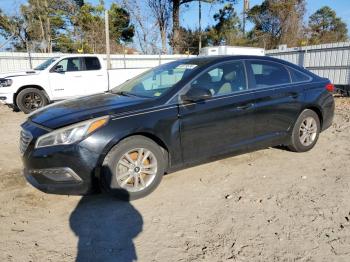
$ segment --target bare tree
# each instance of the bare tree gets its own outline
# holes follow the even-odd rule
[[[148,0],[148,4],[152,13],[155,18],[160,32],[162,47],[162,53],[165,54],[167,53],[167,33],[169,28],[171,15],[171,5],[170,1],[166,0]]]
[[[159,35],[154,29],[154,24],[156,23],[155,19],[151,16],[149,16],[149,10],[145,10],[148,6],[141,5],[141,1],[135,0],[122,0],[122,6],[131,14],[132,22],[136,25],[135,32],[136,38],[138,45],[143,54],[156,53],[157,51],[157,44]]]

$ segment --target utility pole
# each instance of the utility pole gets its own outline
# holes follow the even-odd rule
[[[202,32],[201,27],[201,0],[198,1],[199,5],[199,50],[201,49],[202,45],[202,41],[201,34],[202,34],[201,30]]]
[[[27,42],[25,42],[28,55],[28,57],[30,69],[33,69],[32,60],[31,53],[28,40],[25,41]]]
[[[108,10],[105,10],[105,27],[106,43],[106,47],[107,63],[107,69],[109,69],[111,68],[110,57],[110,47],[109,30],[109,21]]]
[[[249,9],[249,0],[244,0],[243,9],[243,35],[245,35],[246,17],[246,14]]]

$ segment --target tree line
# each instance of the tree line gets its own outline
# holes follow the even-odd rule
[[[202,30],[186,28],[180,24],[180,9],[186,10],[192,2],[198,2],[198,0],[119,0],[112,3],[108,11],[109,15],[109,26],[110,44],[112,53],[125,53],[134,51],[129,47],[135,47],[140,52],[145,54],[174,53],[181,53],[198,54],[198,49],[200,38],[203,46],[221,45],[252,46],[273,49],[282,44],[293,46],[338,42],[348,40],[348,33],[346,25],[333,9],[327,6],[322,7],[306,19],[306,0],[265,0],[261,4],[245,8],[242,15],[237,10],[237,0],[201,0],[201,5],[220,5],[218,12],[214,14],[214,24]],[[105,2],[101,0],[95,5],[83,0],[28,0],[26,4],[20,5],[19,15],[7,15],[0,8],[0,33],[7,42],[6,49],[21,51],[50,52],[72,52],[105,53],[105,31],[104,26]],[[244,27],[244,20],[249,21],[253,27],[247,32]],[[198,21],[197,17],[193,20]]]

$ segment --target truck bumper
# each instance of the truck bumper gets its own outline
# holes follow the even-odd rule
[[[0,91],[0,103],[10,105],[14,104],[13,98],[14,94],[12,93],[1,93]]]

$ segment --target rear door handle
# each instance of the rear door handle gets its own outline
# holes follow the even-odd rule
[[[246,110],[253,107],[255,105],[252,103],[248,103],[240,106],[237,106],[236,109],[241,110]]]
[[[294,98],[294,99],[298,98],[299,94],[300,93],[295,92],[291,92],[289,95],[289,97]]]
[[[77,77],[82,77],[82,75],[75,75],[74,77],[79,78]]]

